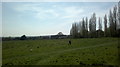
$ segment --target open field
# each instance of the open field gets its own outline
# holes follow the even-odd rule
[[[12,41],[3,41],[2,46],[2,64],[5,65],[118,65],[118,39],[116,38],[87,38],[83,39],[71,39],[72,43],[72,45],[68,45],[68,40],[70,39],[62,39],[44,40],[34,40]]]
[[[0,37],[0,67],[2,64],[2,42]]]

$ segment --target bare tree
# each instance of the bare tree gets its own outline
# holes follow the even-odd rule
[[[105,13],[104,20],[104,35],[106,38],[108,30],[107,29],[107,15]]]
[[[90,35],[92,37],[96,37],[96,14],[94,12],[93,14],[89,21],[89,25]]]
[[[118,29],[120,29],[120,2],[119,0],[118,7]]]
[[[83,17],[82,22],[82,30],[81,33],[82,31],[82,36],[85,37],[85,22]]]
[[[91,17],[89,20],[89,37],[91,37],[92,30],[92,26]]]
[[[78,30],[79,37],[82,37],[82,21],[80,21],[78,25],[78,26],[79,32]]]
[[[88,19],[86,16],[85,20],[83,17],[82,21],[81,21],[78,23],[74,23],[73,22],[72,27],[70,31],[70,34],[74,36],[75,37],[83,36],[84,37],[89,37],[87,36],[92,37],[97,37],[96,33],[99,32],[103,33],[105,37],[109,36],[114,37],[116,37],[116,33],[118,36],[120,33],[120,2],[119,0],[118,7],[116,5],[113,9],[113,11],[110,10],[109,13],[108,18],[109,18],[107,21],[107,16],[105,13],[104,20],[104,33],[102,30],[102,20],[100,17],[98,20],[99,24],[98,22],[99,28],[100,29],[96,30],[96,15],[94,12],[89,20],[89,21],[88,23]]]
[[[102,30],[102,20],[99,16],[99,21],[98,19],[99,25],[99,30]]]
[[[117,33],[117,8],[116,4],[113,10],[113,20],[114,26],[113,25],[114,28],[114,32],[115,30],[114,35],[115,37]]]
[[[99,22],[98,26],[99,24],[99,27],[97,31],[97,37],[102,37],[104,33],[102,30],[102,20],[99,16],[98,22]]]
[[[115,33],[114,27],[115,25],[113,21],[113,14],[110,9],[109,16],[109,22],[110,26],[109,24],[110,32],[110,36],[114,36],[114,31]]]
[[[88,18],[86,17],[85,21],[85,25],[86,33],[86,37],[88,37]]]
[[[74,38],[78,37],[78,28],[77,23],[73,23],[72,25],[72,29],[71,29],[70,33]]]

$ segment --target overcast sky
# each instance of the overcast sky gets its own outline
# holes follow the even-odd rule
[[[63,34],[69,34],[71,27],[72,24],[75,20],[75,22],[79,22],[83,17],[88,17],[89,19],[91,15],[95,12],[97,17],[102,17],[103,19],[104,14],[108,14],[109,10],[113,8],[113,6],[117,5],[117,2],[3,2],[2,5],[2,35],[5,36],[22,36],[20,35],[33,36],[50,35],[54,35],[58,33],[59,32],[63,32]]]

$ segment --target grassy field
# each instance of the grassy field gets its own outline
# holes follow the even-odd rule
[[[0,38],[0,67],[2,64],[2,42]]]
[[[62,39],[44,40],[34,40],[12,41],[3,41],[2,46],[2,64],[5,65],[118,65],[118,39],[116,38],[87,38],[83,39],[71,39],[72,43],[72,45],[68,45],[68,43],[69,39]],[[32,52],[31,50],[32,48]]]

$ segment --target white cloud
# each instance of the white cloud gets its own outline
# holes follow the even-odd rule
[[[56,8],[57,6],[58,5],[54,5],[52,6]]]
[[[58,17],[60,15],[54,10],[56,9],[46,9],[44,6],[44,8],[36,4],[25,4],[21,5],[18,5],[14,6],[14,8],[13,9],[19,12],[24,13],[30,12],[34,14],[34,16],[38,18],[39,19],[40,18],[41,19],[45,19],[49,17],[51,14],[51,17]]]
[[[48,9],[50,10],[46,10],[45,12],[51,14],[56,17],[60,16],[59,15],[54,9]]]
[[[59,17],[59,13],[58,13],[53,9],[43,9],[35,11],[37,12],[35,16],[39,19],[39,18],[42,19],[55,18]]]
[[[54,18],[63,19],[69,19],[67,20],[71,19],[76,20],[74,21],[82,19],[82,17],[90,17],[92,14],[92,12],[96,12],[97,16],[103,17],[105,15],[102,15],[108,13],[108,11],[105,11],[110,9],[102,10],[100,10],[102,9],[96,6],[89,6],[91,7],[83,6],[85,7],[81,6],[68,6],[70,7],[66,6],[62,6],[53,4],[51,8],[45,8],[45,6],[40,6],[40,4],[36,3],[31,3],[33,4],[28,3],[30,4],[25,4],[19,5],[19,4],[15,6],[14,7],[15,10],[21,12],[26,12],[27,14],[28,11],[33,13],[33,17],[35,17],[41,20],[42,19],[47,19],[45,18],[49,19],[47,18],[51,19],[50,18],[56,19]]]
[[[84,11],[81,9],[80,11],[80,8],[76,7],[71,6],[73,7],[68,7],[64,8],[65,12],[68,13],[77,13],[75,12],[79,13]]]
[[[41,20],[42,19],[47,19],[45,18],[49,19],[47,18],[51,19],[50,18],[56,19],[54,18],[63,19],[69,19],[67,20],[71,19],[76,20],[74,21],[82,19],[82,17],[90,17],[92,14],[92,12],[96,12],[97,15],[101,17],[103,16],[103,14],[109,13],[105,11],[107,10],[101,10],[102,9],[97,6],[87,6],[89,7],[85,6],[84,7],[82,6],[71,6],[67,7],[69,6],[64,6],[53,4],[51,8],[46,8],[43,6],[39,6],[41,5],[37,3],[33,3],[31,4],[27,4],[19,5],[19,4],[14,7],[15,10],[21,12],[26,12],[27,14],[27,11],[31,12],[31,10],[33,14],[34,13],[33,17],[35,17]],[[108,10],[110,9],[106,9]],[[87,12],[88,11],[90,12]]]
[[[58,18],[61,19],[68,19],[72,18],[70,19],[78,17],[78,15],[83,14],[81,13],[85,11],[81,8],[76,6],[77,7],[71,6],[73,7],[63,7],[55,5],[52,6],[56,8],[47,8],[47,9],[44,7],[38,6],[40,5],[30,4],[24,4],[22,5],[17,5],[13,8],[17,11],[25,13],[24,12],[28,13],[26,12],[30,11],[29,12],[33,11],[34,12],[34,16],[39,19],[54,18],[60,17]]]
[[[76,7],[66,7],[63,9],[65,13],[65,17],[64,15],[63,18],[74,18],[81,14],[83,11],[84,13],[84,10],[80,8]]]
[[[19,12],[31,11],[35,11],[33,10],[34,8],[35,7],[31,4],[15,4],[15,6],[13,6],[13,9]]]

